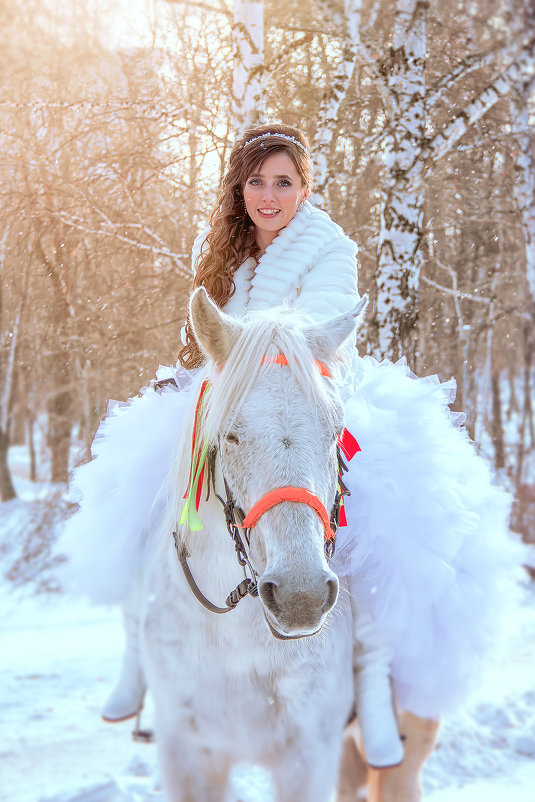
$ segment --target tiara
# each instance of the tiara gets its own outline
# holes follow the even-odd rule
[[[307,148],[297,139],[293,136],[288,135],[283,133],[272,132],[268,132],[257,136],[249,140],[244,143],[243,148],[244,148],[256,141],[269,137],[273,136],[284,139],[293,143],[302,149],[306,153],[308,153]]]

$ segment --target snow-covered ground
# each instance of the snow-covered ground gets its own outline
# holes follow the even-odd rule
[[[28,499],[39,495],[39,487],[30,486],[20,474],[16,485],[23,499],[0,506],[0,802],[164,802],[157,778],[155,745],[134,743],[130,736],[132,722],[110,725],[100,721],[99,710],[118,673],[122,644],[122,630],[118,610],[93,607],[54,591],[54,565],[42,551],[27,549],[23,560],[20,555],[26,520],[36,521],[36,507],[31,511]],[[425,802],[532,802],[535,797],[535,583],[531,584],[511,624],[511,640],[505,653],[499,655],[482,680],[478,695],[463,712],[444,720],[436,749],[424,772]],[[235,774],[236,797],[245,802],[270,802],[269,782],[260,770],[242,767]],[[150,727],[151,711],[149,698],[143,723]],[[54,516],[44,517],[40,522],[41,532],[49,520],[54,526]],[[19,568],[6,579],[5,573],[15,562]],[[51,490],[42,486],[41,497]],[[39,564],[39,576],[31,567]]]

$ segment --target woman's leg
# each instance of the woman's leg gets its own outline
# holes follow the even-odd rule
[[[440,723],[432,719],[424,719],[407,712],[402,711],[397,715],[401,734],[404,740],[404,759],[400,765],[388,768],[376,768],[366,767],[362,757],[362,736],[357,719],[346,729],[344,736],[344,749],[341,764],[338,791],[336,802],[353,802],[366,799],[366,802],[421,802],[422,796],[420,780],[420,773],[425,761],[432,752]]]
[[[431,753],[434,746],[439,727],[439,720],[421,718],[411,713],[404,711],[399,713],[399,724],[404,743],[405,756],[403,762],[399,766],[377,770],[369,769],[369,795],[368,802],[420,802],[422,795],[420,780],[420,773],[424,763]]]
[[[363,799],[362,795],[365,791],[368,779],[368,769],[356,743],[361,739],[356,718],[352,723],[347,726],[344,733],[342,755],[339,774],[339,779],[336,798],[336,802],[356,802],[356,800]]]

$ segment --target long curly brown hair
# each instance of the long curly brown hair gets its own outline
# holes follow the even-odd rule
[[[222,181],[215,206],[209,218],[210,230],[202,244],[201,251],[194,266],[195,271],[192,290],[203,285],[217,305],[223,307],[235,292],[234,273],[247,258],[258,253],[254,225],[246,211],[243,196],[243,188],[249,176],[259,170],[267,159],[276,152],[284,151],[292,158],[304,186],[312,186],[312,166],[309,154],[309,144],[305,135],[300,129],[282,124],[271,124],[250,128],[235,142],[230,155],[228,170]],[[186,344],[179,352],[178,357],[180,364],[189,369],[202,366],[204,357],[195,339],[188,315],[185,326],[186,334]],[[303,147],[288,139],[276,136],[277,133],[296,139]]]

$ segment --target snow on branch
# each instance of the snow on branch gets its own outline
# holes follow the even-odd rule
[[[191,278],[191,270],[190,266],[184,263],[182,256],[173,252],[167,248],[146,244],[120,233],[116,230],[108,231],[101,229],[90,228],[58,211],[54,211],[54,214],[65,224],[73,228],[84,232],[93,236],[111,237],[141,250],[152,253],[156,256],[163,256],[173,261],[175,265],[179,268],[180,274],[187,278]],[[132,227],[138,224],[130,224]]]
[[[425,100],[428,108],[437,101],[443,101],[443,91],[451,86],[457,79],[465,77],[473,70],[493,65],[495,61],[496,53],[495,49],[485,52],[471,53],[466,56],[456,63],[453,67],[430,86],[425,95]]]
[[[491,300],[488,298],[476,296],[467,292],[458,290],[457,286],[450,288],[444,286],[426,276],[421,276],[421,280],[425,283],[449,295],[454,296],[455,299],[460,300],[465,300],[465,299],[486,304],[490,304]],[[438,266],[445,267],[442,264]]]
[[[405,175],[411,182],[418,182],[421,178],[424,163],[441,158],[451,150],[473,124],[483,117],[497,102],[505,96],[515,87],[521,87],[526,85],[525,75],[530,75],[528,86],[532,85],[535,81],[530,65],[535,49],[535,35],[532,35],[520,57],[509,65],[493,82],[488,85],[449,121],[443,127],[436,135],[422,145],[421,151],[415,155],[413,162],[408,168]]]

